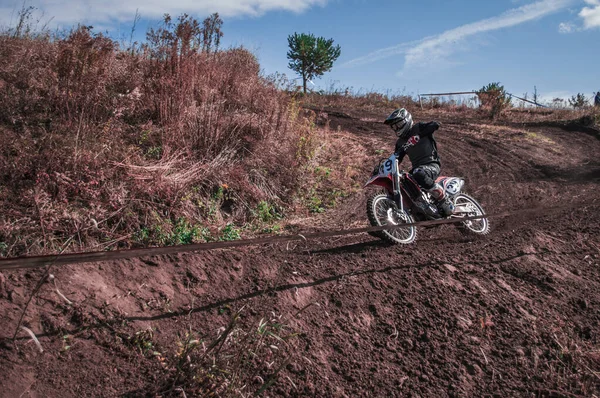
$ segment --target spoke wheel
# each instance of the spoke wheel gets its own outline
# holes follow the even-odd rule
[[[414,221],[410,214],[397,208],[396,204],[390,199],[386,193],[376,193],[369,198],[367,202],[367,215],[372,226],[399,225],[413,223]],[[415,226],[403,227],[387,230],[374,232],[373,235],[391,243],[408,244],[414,242],[417,236],[417,230]]]
[[[467,209],[467,212],[463,215],[466,217],[485,215],[484,211],[480,204],[475,199],[468,195],[462,193],[455,196],[454,200],[454,204],[457,209],[458,207]],[[458,225],[458,229],[463,233],[466,234],[487,235],[490,231],[489,219],[485,218],[465,221]]]

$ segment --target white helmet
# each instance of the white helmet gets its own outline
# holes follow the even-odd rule
[[[393,112],[388,117],[384,122],[384,124],[389,125],[395,131],[397,136],[405,139],[409,137],[410,131],[413,125],[413,121],[412,116],[406,109],[402,108],[403,109],[398,109]]]

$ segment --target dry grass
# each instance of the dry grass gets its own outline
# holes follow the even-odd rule
[[[409,95],[395,95],[389,96],[378,93],[350,94],[342,93],[336,94],[327,94],[323,95],[317,94],[310,94],[303,98],[303,102],[309,106],[320,107],[326,107],[341,110],[355,110],[371,112],[383,109],[392,109],[404,107],[409,109],[413,109],[417,107],[419,103]]]
[[[177,350],[160,358],[163,364],[161,375],[162,383],[159,394],[163,396],[180,396],[181,391],[193,396],[245,397],[260,396],[276,382],[281,379],[280,374],[298,353],[298,333],[291,324],[294,317],[272,313],[260,320],[244,318],[242,309],[232,314],[228,324],[210,333],[187,332],[181,340],[177,342]]]
[[[260,67],[254,55],[241,47],[210,53],[183,47],[175,34],[170,41],[150,42],[139,52],[123,51],[110,39],[80,27],[64,38],[16,38],[0,35],[0,139],[5,143],[0,150],[0,242],[4,256],[54,252],[69,238],[73,238],[68,251],[97,247],[121,247],[160,242],[155,235],[171,229],[184,217],[192,230],[219,222],[249,222],[258,203],[264,200],[284,206],[292,201],[300,169],[306,160],[302,153],[311,132],[311,121],[300,115],[298,105],[259,74]],[[143,239],[139,238],[141,231],[147,231]],[[226,194],[218,193],[227,186]]]

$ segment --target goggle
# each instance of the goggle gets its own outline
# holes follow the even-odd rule
[[[396,132],[400,131],[406,124],[406,120],[401,120],[391,125],[392,129]]]

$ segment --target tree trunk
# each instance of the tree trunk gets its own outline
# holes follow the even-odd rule
[[[303,81],[303,91],[306,96],[307,90],[307,79],[305,74],[302,75]]]

